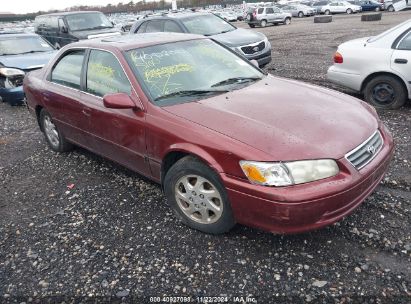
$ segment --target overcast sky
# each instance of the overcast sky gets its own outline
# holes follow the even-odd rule
[[[116,4],[120,2],[126,3],[130,1],[124,0],[123,1],[117,0],[0,0],[0,12],[10,12],[20,14],[31,12],[36,12],[40,10],[63,9],[71,6],[80,5],[106,5],[109,3]]]

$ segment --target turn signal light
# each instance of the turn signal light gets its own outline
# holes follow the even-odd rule
[[[334,55],[334,59],[333,57],[335,63],[339,63],[339,64],[343,63],[343,56],[338,52],[337,51]]]

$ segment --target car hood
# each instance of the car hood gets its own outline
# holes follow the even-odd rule
[[[121,35],[120,31],[118,29],[114,28],[110,28],[106,29],[87,30],[79,31],[73,31],[72,34],[79,39],[84,39],[97,38],[101,37],[110,36]]]
[[[53,50],[54,51],[44,52],[32,53],[28,54],[14,55],[0,56],[0,65],[7,67],[16,68],[21,69],[27,71],[40,68],[47,64],[51,58],[53,58],[57,51]]]
[[[259,42],[265,39],[266,37],[262,34],[261,33],[243,29],[238,28],[234,30],[226,33],[225,33],[214,35],[213,34],[212,38],[223,44],[231,47],[235,47],[254,43]]]
[[[230,137],[268,154],[273,161],[285,161],[289,160],[326,158],[339,159],[368,138],[378,127],[378,120],[358,99],[330,90],[298,82],[270,76],[245,88],[210,98],[188,103],[164,107],[165,110],[175,115]]]

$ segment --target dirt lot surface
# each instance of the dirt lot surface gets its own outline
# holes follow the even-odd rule
[[[121,167],[81,149],[65,154],[55,154],[48,148],[34,120],[24,107],[12,107],[6,104],[0,105],[0,301],[23,302],[68,301],[133,301],[137,303],[148,303],[151,295],[170,302],[165,296],[191,296],[194,302],[197,296],[227,296],[231,304],[236,296],[252,296],[260,303],[302,303],[306,302],[347,303],[410,303],[411,296],[411,108],[409,104],[400,110],[379,113],[395,137],[397,148],[389,173],[377,189],[355,213],[333,226],[314,232],[291,236],[279,236],[238,225],[229,234],[218,236],[207,235],[189,229],[179,223],[168,208],[160,187]],[[411,12],[384,14],[381,22],[360,22],[360,16],[335,16],[331,24],[314,24],[312,18],[296,19],[288,26],[274,26],[256,30],[266,34],[273,45],[273,61],[266,69],[273,74],[335,88],[326,81],[325,74],[337,45],[347,40],[376,34],[411,17]]]

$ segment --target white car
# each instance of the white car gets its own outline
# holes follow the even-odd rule
[[[346,87],[363,94],[366,101],[378,108],[391,109],[395,109],[401,107],[411,96],[411,19],[374,37],[362,38],[349,41],[340,45],[334,56],[334,65],[329,68],[327,74],[328,80],[332,82]]]
[[[323,6],[322,5],[321,12],[325,14],[325,15],[329,15],[335,13],[345,13],[350,14],[354,13],[359,12],[362,10],[361,6],[355,5],[350,3],[346,1],[335,1]]]

